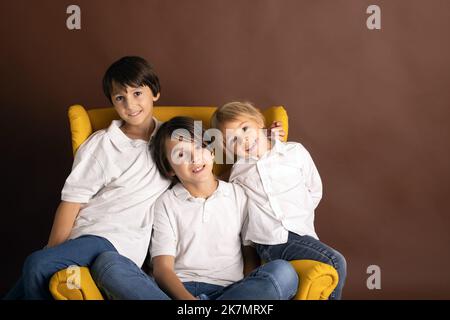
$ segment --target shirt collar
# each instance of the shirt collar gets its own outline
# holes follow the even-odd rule
[[[270,151],[275,152],[284,155],[285,155],[287,151],[286,145],[287,144],[283,142],[278,140],[279,139],[275,139],[273,145],[272,150]]]
[[[188,190],[184,187],[182,183],[177,183],[176,185],[172,187],[172,191],[175,195],[178,198],[183,201],[190,200],[199,200],[204,201],[204,199],[200,198],[196,198],[191,195]],[[230,191],[228,190],[226,182],[219,180],[218,179],[219,183],[217,188],[214,192],[209,198],[211,198],[214,196],[220,195],[229,196]]]
[[[265,153],[259,158],[252,156],[248,159],[239,157],[236,163],[240,163],[244,162],[255,163],[262,159],[269,157],[275,153],[282,154],[280,155],[285,155],[287,151],[286,147],[286,143],[282,142],[277,139],[275,139],[272,146],[271,150],[270,150]]]
[[[113,120],[111,124],[107,129],[107,133],[115,146],[121,151],[123,151],[129,148],[135,148],[145,143],[147,145],[148,143],[143,140],[130,139],[120,128],[123,124],[123,120]],[[154,136],[162,123],[153,117],[152,119],[155,123],[155,127],[150,137],[149,143],[151,142]]]

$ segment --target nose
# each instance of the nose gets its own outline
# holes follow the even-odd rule
[[[191,160],[192,164],[197,164],[201,163],[203,159],[202,152],[202,148],[195,148],[194,146],[194,149],[192,153],[191,154]]]
[[[240,136],[241,137],[238,137],[237,142],[240,146],[241,145],[248,143],[248,136]]]
[[[249,141],[249,137],[247,135],[241,140],[241,144],[246,147],[247,145],[248,147]]]
[[[130,97],[126,97],[124,101],[124,105],[126,109],[133,109],[136,105],[135,98],[132,96],[128,96]]]

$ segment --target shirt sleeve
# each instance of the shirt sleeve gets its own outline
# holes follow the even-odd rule
[[[95,196],[106,183],[106,179],[103,166],[100,162],[92,153],[79,150],[75,156],[75,157],[71,172],[66,181],[61,193],[62,194],[61,199],[65,201],[80,203],[86,203],[94,196]]]
[[[236,164],[234,164],[231,169],[229,180],[230,184],[232,182],[236,182],[237,176],[238,178],[238,173],[236,169]]]
[[[154,220],[152,236],[150,247],[150,254],[152,258],[157,256],[166,255],[177,257],[176,256],[177,236],[169,217],[167,208],[162,200],[158,199],[155,205],[155,220]]]
[[[319,173],[309,152],[302,146],[300,151],[303,159],[304,159],[303,164],[303,170],[305,181],[306,186],[310,194],[315,208],[316,208],[321,200],[323,191],[322,186],[322,182]]]

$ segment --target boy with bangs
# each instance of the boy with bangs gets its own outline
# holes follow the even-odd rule
[[[63,187],[61,201],[56,212],[48,243],[46,247],[31,254],[25,261],[21,277],[12,290],[7,294],[6,299],[52,299],[48,286],[49,280],[54,273],[71,265],[90,266],[99,254],[105,252],[118,252],[140,267],[143,263],[148,251],[153,221],[153,205],[156,200],[170,185],[170,181],[160,174],[150,154],[149,147],[152,138],[161,124],[153,115],[153,103],[160,98],[160,86],[158,77],[148,62],[139,57],[124,57],[110,65],[103,78],[103,89],[106,96],[113,105],[121,119],[113,121],[108,128],[94,133],[81,145],[75,156],[72,170]]]

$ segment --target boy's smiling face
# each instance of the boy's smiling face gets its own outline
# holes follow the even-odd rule
[[[212,172],[214,156],[209,150],[191,141],[182,141],[174,139],[167,139],[165,143],[166,155],[173,172],[171,173],[177,176],[180,181],[185,185],[198,185],[207,181],[214,180],[214,176]]]
[[[268,140],[263,129],[263,125],[252,119],[243,116],[239,116],[234,120],[227,121],[220,126],[220,129],[224,137],[227,149],[239,157],[246,158],[252,156],[259,157],[267,151],[268,147]]]
[[[125,121],[127,125],[136,126],[140,126],[149,122],[153,115],[153,103],[159,99],[159,94],[155,97],[148,86],[134,87],[127,86],[123,87],[114,82],[113,81],[111,99],[114,106],[121,119]]]

